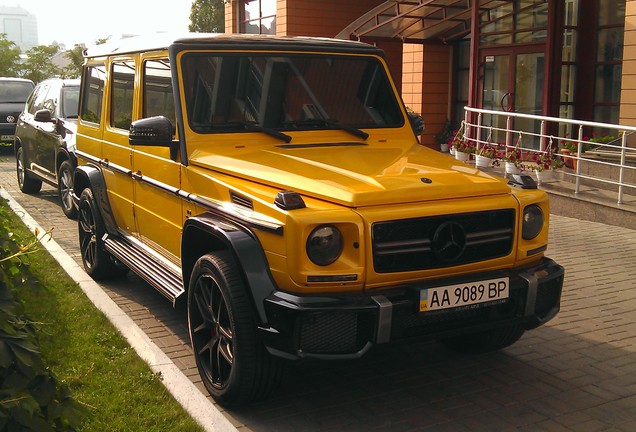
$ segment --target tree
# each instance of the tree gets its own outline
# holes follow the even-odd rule
[[[206,32],[223,33],[225,30],[225,15],[224,17],[225,8],[223,0],[194,0],[191,7],[190,21],[189,30],[193,32]]]
[[[5,33],[0,33],[0,76],[9,77],[16,77],[20,76],[21,69],[20,58],[21,49],[13,42],[7,39]]]
[[[83,53],[84,47],[80,45],[76,45],[70,50],[66,51],[64,55],[71,62],[63,69],[63,76],[66,78],[79,78],[81,74],[82,66],[84,60]]]
[[[51,62],[52,57],[60,51],[59,45],[54,44],[52,45],[40,45],[29,49],[26,53],[28,57],[24,64],[24,77],[30,79],[36,83],[48,78],[57,77],[62,76],[62,71]]]

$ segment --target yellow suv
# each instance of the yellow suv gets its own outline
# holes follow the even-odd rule
[[[452,348],[468,352],[500,349],[514,343],[526,331],[547,322],[559,311],[564,269],[544,256],[548,239],[548,197],[530,182],[508,182],[419,145],[380,49],[362,43],[313,38],[194,34],[176,38],[164,35],[128,40],[89,49],[83,70],[77,140],[78,167],[74,177],[74,194],[79,210],[80,248],[86,271],[97,280],[133,270],[173,302],[187,297],[188,323],[196,362],[206,388],[221,405],[245,404],[266,394],[280,376],[281,359],[343,359],[360,357],[375,345],[410,337],[439,339]]]

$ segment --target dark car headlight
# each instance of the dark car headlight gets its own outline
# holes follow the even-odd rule
[[[338,228],[332,225],[322,225],[315,228],[308,237],[306,244],[306,249],[307,255],[312,262],[317,265],[324,266],[328,265],[337,260],[341,253],[343,248],[343,240],[342,235]]]
[[[542,229],[544,224],[544,218],[543,213],[541,209],[538,205],[532,205],[525,207],[523,214],[522,238],[526,240],[531,240],[538,236]]]

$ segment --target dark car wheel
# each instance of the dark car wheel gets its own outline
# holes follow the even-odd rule
[[[87,188],[82,191],[80,196],[78,214],[79,239],[81,256],[85,270],[93,279],[98,280],[108,279],[121,276],[129,271],[127,267],[115,260],[113,256],[106,250],[102,239],[105,233],[105,228],[94,198],[91,189]]]
[[[25,156],[22,147],[18,147],[16,151],[16,168],[18,184],[20,189],[23,193],[35,193],[39,192],[42,186],[42,181],[35,179],[31,178],[29,173],[26,170],[25,159],[24,161]]]
[[[256,335],[256,325],[244,284],[230,253],[220,252],[201,257],[195,265],[189,285],[188,300],[188,322],[191,340],[198,369],[203,382],[208,391],[219,404],[226,406],[234,406],[244,404],[261,398],[274,388],[281,375],[281,367],[279,361],[270,356]]]
[[[59,168],[57,177],[58,181],[58,192],[63,212],[69,218],[74,220],[77,216],[77,210],[74,204],[72,195],[73,191],[73,166],[70,161],[63,161]]]
[[[510,326],[499,328],[481,332],[445,339],[441,341],[444,345],[453,350],[461,353],[470,354],[482,353],[500,350],[509,346],[518,341],[524,333],[524,328],[517,326]]]

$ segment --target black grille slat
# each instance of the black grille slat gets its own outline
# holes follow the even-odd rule
[[[511,209],[417,218],[373,223],[372,230],[374,270],[379,273],[410,271],[447,267],[491,259],[507,255],[511,252],[514,236],[515,212]],[[449,223],[459,226],[465,235],[465,249],[456,257],[448,259],[435,251],[434,237],[437,230],[443,225]]]
[[[236,193],[231,191],[230,194],[231,202],[236,205],[239,206],[243,207],[251,211],[255,210],[254,209],[253,203],[251,199],[242,196]]]

